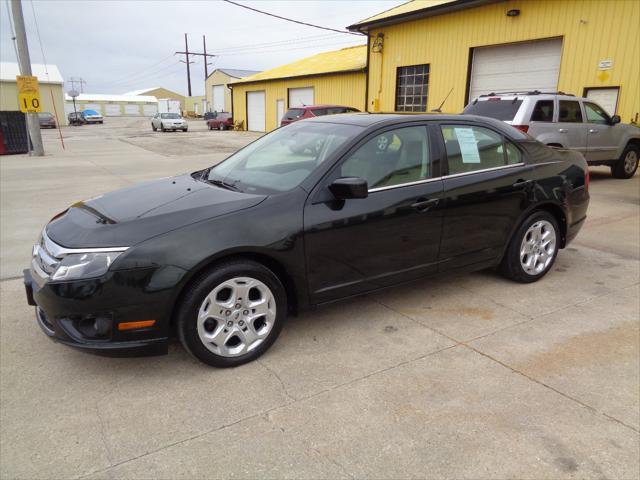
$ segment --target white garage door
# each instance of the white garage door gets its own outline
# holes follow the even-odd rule
[[[213,85],[212,89],[213,89],[212,95],[213,103],[212,101],[213,107],[213,111],[220,112],[224,111],[224,85]]]
[[[93,110],[101,114],[103,113],[100,104],[96,104],[86,103],[88,104],[84,104],[78,109],[81,110]]]
[[[120,116],[121,114],[121,108],[120,104],[106,104],[105,107],[105,115],[108,116]]]
[[[470,101],[482,94],[505,92],[541,90],[539,91],[556,91],[562,51],[562,39],[551,39],[488,47],[474,48],[469,95]]]
[[[265,91],[256,91],[254,92],[247,92],[247,130],[252,131],[257,131],[261,132],[265,131]]]
[[[143,105],[143,112],[144,116],[150,117],[155,115],[157,113],[158,109],[157,105]]]
[[[140,105],[136,104],[126,104],[124,107],[125,115],[136,116],[140,116]]]
[[[289,93],[288,104],[289,108],[314,104],[314,92],[313,87],[305,87],[303,88],[293,88],[289,89]]]

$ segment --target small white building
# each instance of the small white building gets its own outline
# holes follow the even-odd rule
[[[149,117],[155,115],[158,110],[158,99],[154,96],[132,95],[99,94],[83,93],[75,98],[76,111],[90,110],[94,110],[100,113],[104,116],[142,116]],[[69,95],[65,95],[65,111],[67,114],[74,111],[73,99]]]

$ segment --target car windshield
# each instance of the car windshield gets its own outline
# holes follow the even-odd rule
[[[161,116],[161,118],[166,119],[179,119],[181,118],[179,114],[175,113],[162,113]]]
[[[503,121],[511,121],[515,116],[523,100],[511,99],[490,99],[485,101],[478,101],[469,105],[464,109],[463,114],[470,114],[493,118]]]
[[[88,115],[93,116],[98,116],[99,114],[97,111],[93,110],[85,110],[81,113],[86,116]]]
[[[350,125],[327,123],[313,123],[299,122],[276,130],[260,138],[210,170],[205,180],[225,188],[235,189],[249,193],[276,193],[290,190],[296,187],[308,177],[313,171],[336,151],[342,144],[362,131],[362,127]]]

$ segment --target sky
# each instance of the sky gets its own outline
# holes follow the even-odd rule
[[[57,65],[65,79],[65,92],[71,89],[70,77],[81,77],[87,83],[83,85],[84,93],[125,93],[129,91],[160,86],[187,95],[186,65],[178,60],[184,60],[184,55],[174,55],[175,51],[184,51],[184,34],[188,33],[189,51],[202,52],[204,34],[207,41],[207,52],[219,55],[208,60],[209,74],[216,68],[231,68],[253,70],[265,70],[325,51],[366,43],[365,37],[331,32],[295,24],[260,14],[220,1],[160,0],[108,1],[89,0],[85,1],[22,0],[31,63],[44,63],[42,49],[47,63]],[[279,15],[327,27],[343,30],[346,26],[405,2],[401,0],[320,0],[255,1],[237,0],[243,4]],[[16,62],[6,0],[0,2],[0,61]],[[192,95],[204,95],[204,66],[202,57],[191,57]],[[36,21],[39,28],[42,50],[38,40]]]

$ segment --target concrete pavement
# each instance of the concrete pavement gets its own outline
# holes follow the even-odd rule
[[[540,282],[530,285],[513,284],[492,272],[438,278],[335,304],[291,319],[275,345],[259,361],[231,370],[211,369],[190,358],[176,342],[165,357],[114,359],[90,356],[53,343],[40,332],[25,301],[21,280],[13,279],[28,262],[30,244],[47,219],[73,201],[137,181],[202,168],[226,156],[225,151],[253,138],[250,134],[196,131],[181,133],[148,135],[144,123],[128,118],[98,131],[83,127],[70,135],[65,154],[54,149],[54,137],[46,131],[47,161],[18,157],[0,158],[2,197],[2,276],[0,284],[0,477],[5,478],[471,478],[637,478],[640,474],[640,251],[640,177],[625,181],[611,179],[605,169],[592,169],[590,218],[577,240],[560,254],[553,271]]]

